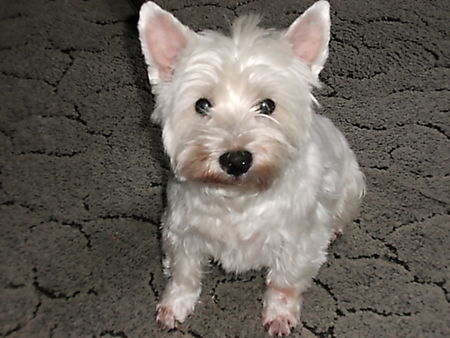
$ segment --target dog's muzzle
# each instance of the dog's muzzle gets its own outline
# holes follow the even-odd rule
[[[223,154],[219,157],[219,162],[222,169],[228,174],[233,176],[237,178],[241,175],[247,172],[251,166],[252,162],[252,154],[247,151],[230,151],[232,152],[227,152]]]

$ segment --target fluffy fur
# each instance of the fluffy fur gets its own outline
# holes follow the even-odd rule
[[[157,320],[165,327],[172,328],[193,312],[201,290],[202,266],[212,257],[227,271],[240,272],[251,269],[268,268],[267,285],[263,308],[263,324],[271,335],[286,335],[299,322],[301,295],[326,259],[327,248],[335,233],[354,218],[364,192],[364,180],[355,158],[344,137],[328,119],[312,112],[315,100],[310,91],[319,85],[318,75],[327,58],[330,24],[328,2],[321,0],[311,7],[285,31],[265,30],[258,27],[258,17],[247,16],[236,19],[229,37],[210,31],[195,33],[151,1],[141,7],[139,26],[140,40],[156,102],[153,119],[162,126],[165,149],[170,158],[174,176],[168,185],[168,206],[163,221],[163,246],[166,257],[164,264],[171,278],[157,308]],[[252,154],[251,167],[239,176],[228,174],[220,163],[219,157],[228,152],[243,150]],[[261,114],[258,110],[262,101],[269,97],[277,106],[271,115]],[[209,99],[212,107],[207,114],[196,113],[195,104],[201,98]]]

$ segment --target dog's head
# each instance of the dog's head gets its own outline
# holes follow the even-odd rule
[[[319,1],[312,6],[285,31],[265,30],[258,27],[259,19],[255,16],[240,17],[234,23],[229,37],[216,32],[208,31],[196,33],[182,24],[171,14],[163,10],[153,2],[147,2],[142,6],[138,25],[142,49],[148,68],[148,74],[156,100],[156,107],[152,118],[163,127],[163,141],[176,177],[181,180],[191,180],[214,184],[260,190],[267,189],[282,172],[286,164],[308,136],[314,98],[311,93],[312,88],[318,85],[318,75],[327,59],[330,26],[329,7],[327,1]]]

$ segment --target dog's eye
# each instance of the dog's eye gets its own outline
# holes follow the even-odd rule
[[[207,115],[211,108],[212,108],[212,104],[208,100],[204,98],[201,98],[197,100],[195,104],[195,109],[198,114],[203,115]]]
[[[268,115],[272,114],[275,109],[276,106],[274,101],[268,98],[263,100],[258,104],[257,108],[257,112],[260,114],[263,114]]]

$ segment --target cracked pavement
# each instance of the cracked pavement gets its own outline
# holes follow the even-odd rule
[[[137,38],[135,1],[17,0],[3,5],[0,14],[0,216],[2,235],[0,239],[0,335],[14,337],[264,337],[260,316],[264,274],[261,270],[236,276],[224,273],[213,264],[204,278],[204,290],[194,315],[172,332],[161,332],[154,321],[154,307],[165,283],[161,267],[159,221],[164,205],[164,191],[168,167],[161,146],[159,129],[148,121],[153,105]],[[449,106],[450,5],[448,1],[370,1],[332,0],[332,35],[329,60],[321,76],[323,88],[315,93],[322,106],[319,112],[331,118],[348,138],[366,175],[368,188],[360,216],[331,247],[329,258],[303,300],[302,327],[295,329],[293,337],[446,337],[450,336],[449,277],[450,218],[449,213],[450,129]],[[286,27],[314,1],[297,0],[273,1],[166,0],[157,2],[194,29],[225,29],[236,16],[250,11],[264,14],[263,26]]]

